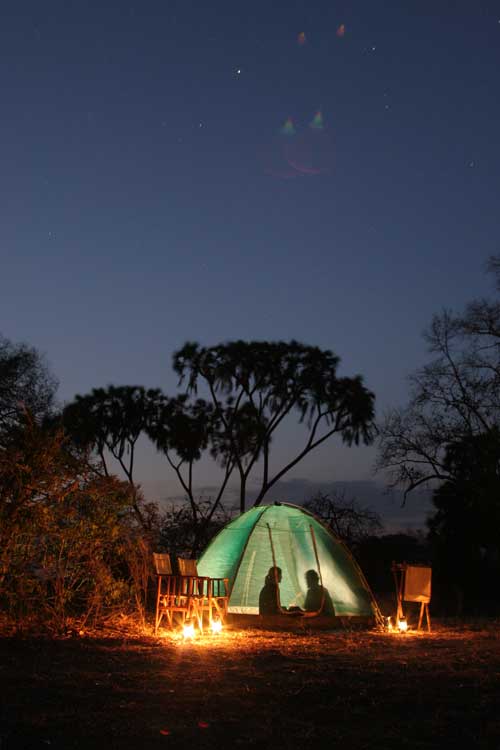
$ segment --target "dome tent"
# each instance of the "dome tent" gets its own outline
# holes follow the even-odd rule
[[[252,508],[227,524],[207,547],[198,562],[199,575],[229,578],[230,586],[229,614],[259,615],[259,595],[269,570],[275,565],[281,568],[280,597],[282,609],[297,608],[304,609],[307,592],[306,572],[313,570],[317,572],[333,603],[334,616],[377,620],[380,613],[372,593],[359,567],[343,542],[317,518],[301,507],[283,503]]]

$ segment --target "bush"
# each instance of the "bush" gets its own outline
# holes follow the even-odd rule
[[[80,623],[94,622],[106,612],[129,609],[133,600],[144,618],[149,559],[149,544],[137,526],[131,502],[137,503],[137,494],[129,486],[113,477],[102,477],[86,458],[68,451],[63,433],[59,430],[42,430],[29,416],[15,438],[0,455],[0,602],[21,629],[34,622],[37,626],[61,633],[75,617]]]

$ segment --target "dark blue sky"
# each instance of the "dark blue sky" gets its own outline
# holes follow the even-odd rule
[[[144,0],[140,3],[5,0],[0,27],[0,160],[1,222],[0,331],[14,341],[24,340],[45,352],[59,381],[62,400],[112,382],[176,388],[170,355],[189,338],[208,344],[230,339],[295,339],[335,350],[342,359],[342,374],[361,372],[377,397],[379,413],[407,397],[406,375],[425,360],[421,330],[442,307],[461,308],[470,298],[489,292],[483,264],[499,248],[500,108],[500,2],[353,0],[349,2],[203,2],[191,0]],[[370,475],[373,451],[332,451],[332,445],[297,469],[293,476],[324,480],[366,479]],[[164,465],[144,451],[141,479],[163,481]],[[295,136],[280,132],[291,117]],[[309,127],[319,110],[323,129]]]

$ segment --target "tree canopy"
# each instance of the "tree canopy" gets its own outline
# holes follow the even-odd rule
[[[445,457],[445,466],[451,477],[433,492],[434,513],[428,520],[429,535],[439,576],[445,584],[455,592],[457,608],[459,612],[464,608],[470,613],[475,610],[498,615],[497,589],[500,572],[500,431],[495,429],[481,434],[470,436],[448,446]]]
[[[57,381],[50,372],[48,367],[41,354],[35,349],[23,344],[15,344],[0,335],[0,447],[4,446],[10,431],[22,422],[22,415],[29,411],[34,419],[40,419],[48,415],[53,407]]]
[[[170,399],[163,394],[156,399],[147,424],[146,433],[160,452],[164,454],[169,464],[174,471],[190,503],[193,524],[195,528],[201,519],[208,523],[219,504],[222,495],[232,471],[232,463],[226,464],[224,479],[210,510],[204,514],[195,495],[193,471],[194,464],[201,459],[204,452],[216,443],[217,421],[212,405],[200,398],[190,402],[186,394]]]
[[[214,409],[217,427],[212,440],[212,455],[226,467],[234,465],[239,475],[240,491],[240,511],[245,511],[249,476],[260,461],[262,470],[259,489],[254,502],[257,506],[264,498],[268,490],[302,459],[336,433],[348,445],[362,441],[367,444],[371,442],[374,413],[374,395],[364,387],[361,376],[338,377],[339,358],[333,352],[293,341],[287,342],[234,341],[209,347],[190,342],[174,354],[174,367],[186,389],[187,394],[195,395],[201,387],[208,393]],[[305,427],[306,435],[302,448],[281,467],[271,467],[271,444],[278,428],[293,413]]]
[[[460,315],[445,311],[434,317],[425,335],[433,359],[410,377],[411,395],[406,407],[391,409],[379,427],[380,445],[378,468],[389,472],[390,484],[403,486],[406,493],[433,480],[445,481],[453,478],[456,465],[447,458],[453,445],[463,445],[475,436],[493,434],[500,426],[500,299],[474,299]],[[496,277],[496,289],[500,292],[500,255],[490,260],[489,269]]]
[[[89,395],[79,396],[65,408],[63,416],[65,427],[80,445],[93,448],[100,457],[107,475],[107,454],[114,457],[132,485],[135,447],[140,434],[145,434],[166,457],[189,501],[194,525],[209,523],[220,504],[230,478],[236,473],[239,479],[240,511],[246,507],[250,474],[260,472],[260,484],[254,503],[259,504],[271,487],[308,454],[336,433],[345,444],[370,443],[373,437],[374,395],[364,387],[361,376],[338,377],[339,358],[333,352],[295,342],[252,342],[236,341],[206,348],[194,343],[186,343],[173,357],[174,370],[178,373],[185,392],[171,398],[160,391],[128,386],[94,389]],[[271,464],[271,446],[279,427],[294,416],[305,427],[305,438],[301,449],[280,467]],[[209,511],[200,512],[199,501],[195,493],[194,466],[206,453],[222,468],[222,476]]]
[[[93,389],[91,393],[83,396],[77,395],[72,403],[65,407],[62,418],[65,429],[76,443],[83,448],[94,450],[100,458],[105,475],[109,477],[108,454],[117,461],[131,486],[135,488],[134,473],[135,450],[138,439],[145,430],[155,406],[160,397],[159,390],[147,390],[140,386],[110,386],[106,388]],[[134,503],[134,509],[138,519],[145,528],[147,524],[138,503]]]

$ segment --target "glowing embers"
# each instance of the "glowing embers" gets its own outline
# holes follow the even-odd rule
[[[298,129],[290,116],[279,130],[279,135],[275,137],[264,155],[264,173],[283,179],[328,174],[332,172],[334,167],[334,142],[332,133],[325,124],[322,112],[317,110],[307,128]]]

